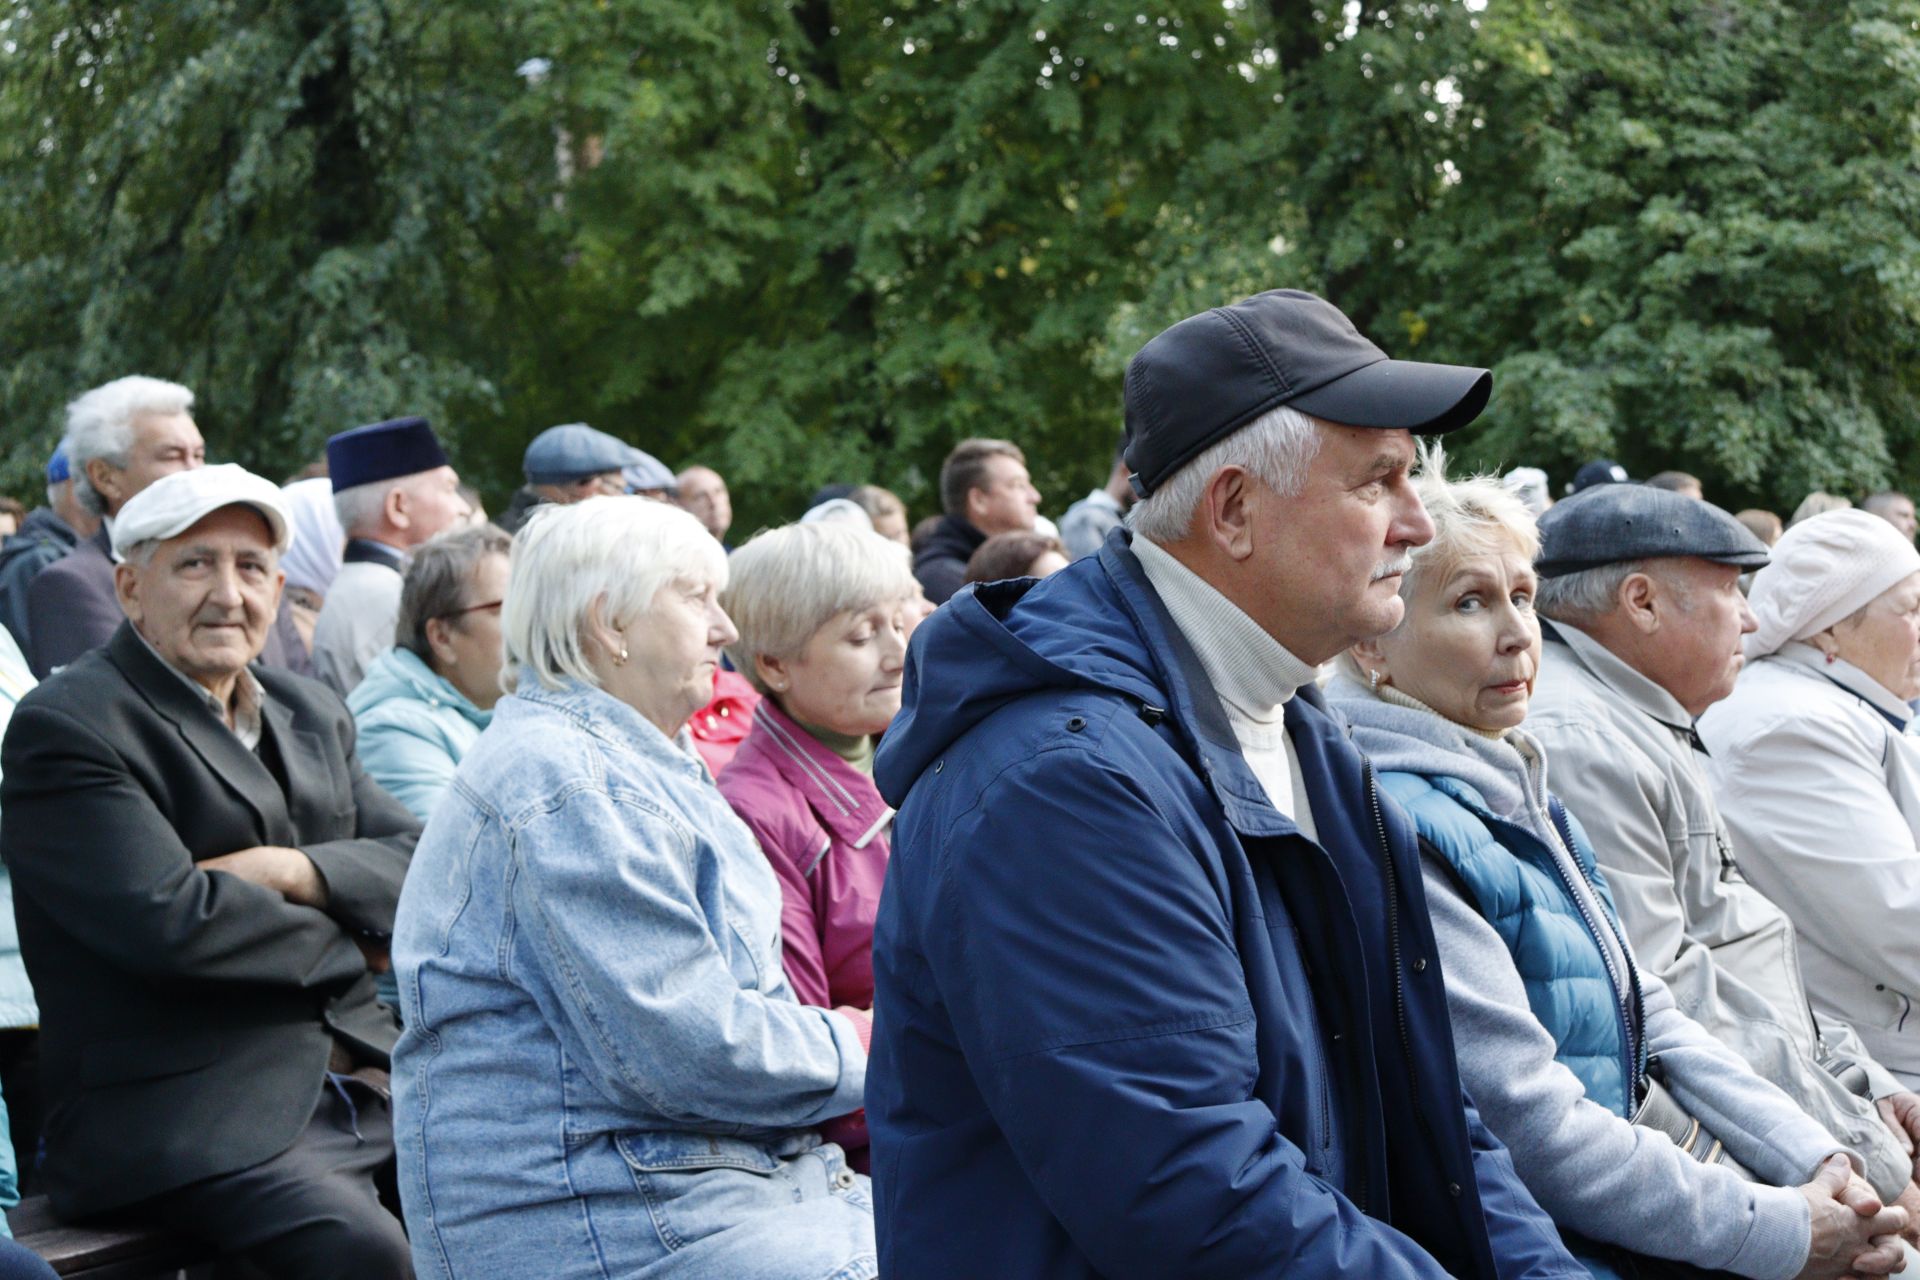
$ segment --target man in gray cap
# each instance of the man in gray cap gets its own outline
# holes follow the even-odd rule
[[[1757,626],[1738,585],[1741,574],[1766,564],[1768,548],[1731,515],[1699,499],[1635,484],[1604,484],[1561,501],[1542,518],[1537,609],[1544,617],[1541,669],[1526,725],[1554,759],[1553,788],[1588,831],[1641,965],[1665,980],[1681,1010],[1729,1045],[1865,1161],[1867,1178],[1884,1199],[1917,1209],[1912,1138],[1897,1118],[1906,1089],[1870,1057],[1850,1027],[1811,1013],[1788,916],[1744,879],[1710,788],[1695,720],[1730,693],[1742,663],[1741,640]]]
[[[617,496],[628,492],[623,469],[637,461],[638,450],[620,440],[581,422],[550,427],[535,437],[523,454],[523,471],[527,484],[517,491],[496,522],[506,533],[516,533],[536,507],[547,503],[566,505],[595,496]]]

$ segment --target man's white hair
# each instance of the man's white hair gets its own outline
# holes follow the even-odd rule
[[[725,587],[728,579],[727,552],[694,516],[680,508],[634,496],[602,496],[571,504],[541,504],[513,540],[509,582],[502,614],[504,661],[501,685],[511,692],[524,667],[545,687],[557,690],[570,678],[596,688],[601,684],[587,657],[585,634],[598,606],[607,625],[622,630],[648,612],[661,588],[680,580]]]
[[[67,405],[65,442],[76,497],[92,515],[105,515],[105,503],[87,477],[86,463],[101,458],[116,468],[127,466],[133,441],[133,419],[142,414],[168,415],[187,412],[194,400],[193,392],[184,386],[152,377],[135,375],[124,377],[89,390]]]
[[[768,691],[753,662],[758,655],[787,660],[799,656],[813,635],[833,618],[848,611],[862,611],[912,596],[917,589],[907,548],[851,522],[827,520],[763,530],[729,558],[731,580],[720,601],[740,636],[727,650],[735,666],[762,694]]]
[[[1236,465],[1248,471],[1281,496],[1296,495],[1304,485],[1309,466],[1319,451],[1322,433],[1319,423],[1287,405],[1267,412],[1202,451],[1162,483],[1152,494],[1136,502],[1126,520],[1135,534],[1163,546],[1180,540],[1188,534],[1210,479],[1222,468]]]
[[[402,477],[354,486],[345,490],[335,490],[332,499],[336,514],[344,532],[350,536],[378,532],[384,525],[384,508],[387,495],[413,477]]]

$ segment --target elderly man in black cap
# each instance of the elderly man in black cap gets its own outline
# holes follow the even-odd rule
[[[581,422],[550,427],[534,437],[523,454],[523,473],[528,483],[516,492],[496,523],[509,534],[517,533],[535,508],[548,503],[566,505],[595,496],[622,495],[627,492],[624,468],[638,461],[639,451],[616,438]]]
[[[1911,1134],[1904,1114],[1920,1126],[1920,1101],[1872,1058],[1850,1027],[1811,1012],[1789,917],[1745,880],[1710,786],[1695,720],[1731,692],[1743,662],[1741,638],[1757,625],[1738,584],[1741,574],[1767,564],[1769,549],[1733,516],[1700,499],[1635,484],[1605,484],[1563,500],[1542,518],[1537,609],[1544,617],[1541,667],[1526,725],[1554,760],[1554,789],[1588,831],[1639,962],[1667,983],[1680,1009],[1741,1055],[1864,1161],[1866,1176],[1881,1197],[1920,1213]]]
[[[927,1277],[1243,1276],[1584,1278],[1462,1093],[1413,833],[1314,690],[1315,665],[1400,621],[1399,577],[1434,530],[1409,481],[1416,432],[1445,432],[1473,420],[1490,394],[1486,370],[1392,361],[1325,300],[1279,290],[1186,319],[1147,343],[1127,369],[1125,455],[1140,502],[1097,553],[1048,578],[968,587],[920,627],[911,648],[902,710],[881,745],[875,776],[899,815],[875,937],[876,1027],[867,1090],[883,1274]]]
[[[313,663],[316,673],[343,697],[359,683],[370,660],[393,644],[408,551],[467,518],[471,510],[459,490],[460,481],[425,418],[409,417],[364,426],[335,435],[326,444],[336,509],[348,540],[341,569],[329,589],[314,630]]]

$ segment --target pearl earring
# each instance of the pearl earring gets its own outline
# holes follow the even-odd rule
[[[622,666],[626,665],[629,660],[629,650],[624,643],[615,658],[615,665]]]
[[[1380,682],[1380,672],[1377,670],[1369,670],[1369,687],[1370,691],[1377,692]]]

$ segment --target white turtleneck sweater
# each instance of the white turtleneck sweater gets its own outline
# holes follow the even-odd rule
[[[1167,551],[1145,538],[1135,537],[1131,547],[1177,628],[1194,650],[1224,708],[1244,758],[1275,808],[1290,817],[1308,838],[1318,838],[1299,762],[1284,727],[1284,709],[1298,689],[1315,679],[1316,668],[1294,656],[1251,617]]]

